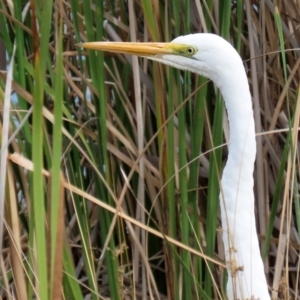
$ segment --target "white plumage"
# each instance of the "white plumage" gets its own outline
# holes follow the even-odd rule
[[[242,60],[234,48],[225,39],[213,34],[192,34],[175,38],[171,43],[114,43],[104,42],[84,43],[82,47],[98,50],[104,50],[139,55],[181,69],[191,71],[210,78],[220,90],[223,96],[228,115],[230,131],[229,153],[227,162],[222,175],[220,199],[223,238],[228,275],[227,291],[229,299],[255,299],[266,300],[270,299],[258,242],[254,212],[253,173],[256,150],[256,145],[253,112],[250,91]]]
[[[258,242],[254,211],[253,174],[256,149],[255,130],[251,97],[248,82],[243,63],[238,53],[229,43],[219,36],[211,34],[195,34],[176,38],[173,42],[182,44],[193,45],[199,50],[192,56],[196,59],[184,64],[190,59],[186,58],[184,63],[176,63],[177,56],[162,56],[162,60],[170,61],[172,65],[198,73],[209,78],[215,83],[222,93],[227,111],[230,129],[229,153],[227,162],[222,174],[220,200],[224,247],[229,274],[227,286],[228,299],[258,299],[265,300],[270,299]]]

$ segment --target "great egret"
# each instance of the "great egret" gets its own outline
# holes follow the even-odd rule
[[[223,96],[228,115],[230,130],[230,138],[228,159],[222,175],[220,199],[221,215],[226,263],[229,272],[227,287],[228,299],[256,299],[265,300],[270,299],[258,242],[254,213],[253,172],[256,153],[256,145],[253,112],[250,91],[242,60],[236,50],[225,40],[217,35],[211,34],[198,33],[178,37],[169,43],[132,43],[110,42],[92,42],[80,44],[84,48],[130,54],[144,57],[184,70],[188,70],[207,77],[213,81],[220,90]]]

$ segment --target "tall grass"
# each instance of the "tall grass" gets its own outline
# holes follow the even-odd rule
[[[9,299],[226,299],[226,275],[219,214],[219,183],[227,152],[228,124],[222,98],[213,84],[204,78],[139,58],[77,49],[76,43],[99,40],[126,41],[169,41],[179,35],[200,32],[214,32],[229,40],[241,54],[247,68],[255,113],[258,148],[255,175],[256,217],[268,284],[273,299],[296,299],[299,292],[299,270],[300,230],[298,129],[299,125],[299,36],[298,23],[300,8],[294,1],[277,2],[263,1],[252,4],[248,1],[127,1],[32,1],[28,4],[18,0],[0,2],[0,38],[4,42],[8,62],[12,61],[13,81],[5,70],[0,71],[1,139],[4,116],[9,116],[8,147],[8,152],[4,193],[5,210],[1,212],[4,226],[1,265],[1,298]],[[11,99],[10,111],[4,109],[5,95]],[[17,49],[13,58],[14,44]]]

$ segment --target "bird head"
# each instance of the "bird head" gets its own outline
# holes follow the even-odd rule
[[[168,43],[109,42],[91,42],[78,44],[78,46],[88,49],[135,55],[147,58],[156,61],[184,70],[188,70],[206,77],[214,81],[217,86],[222,90],[222,87],[233,84],[235,76],[246,76],[241,58],[234,48],[226,40],[215,34],[203,33],[198,33],[178,37]]]

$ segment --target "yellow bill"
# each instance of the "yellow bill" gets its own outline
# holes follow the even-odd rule
[[[187,45],[172,43],[151,43],[129,42],[89,42],[85,43],[77,44],[77,46],[87,49],[112,52],[119,53],[135,55],[140,56],[152,56],[168,54],[175,54],[179,55],[186,52],[185,50]]]

